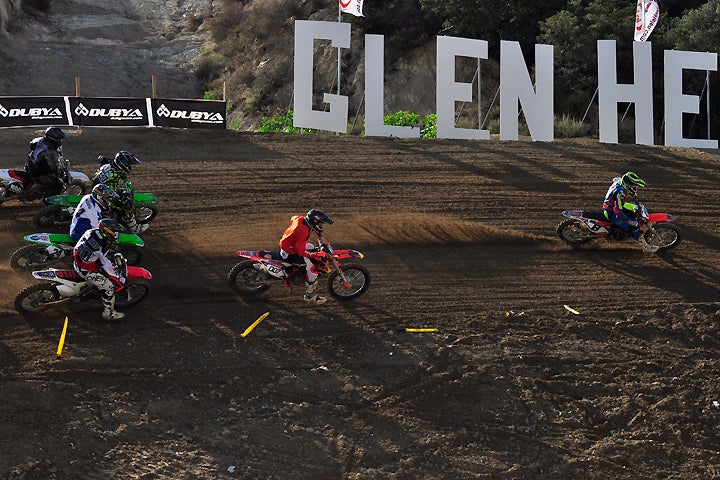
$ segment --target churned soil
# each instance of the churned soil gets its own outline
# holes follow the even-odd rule
[[[720,291],[720,175],[718,151],[598,143],[594,140],[557,141],[552,143],[391,139],[151,129],[88,129],[71,133],[64,150],[75,168],[92,175],[98,154],[128,149],[144,160],[131,176],[137,188],[158,195],[160,212],[145,236],[143,265],[153,273],[153,292],[118,324],[101,321],[99,305],[71,304],[24,317],[13,310],[14,295],[37,280],[8,266],[10,254],[33,229],[31,218],[40,205],[9,202],[0,206],[0,473],[2,479],[378,479],[680,479],[720,477],[719,295]],[[276,285],[255,299],[237,297],[225,281],[240,249],[274,248],[291,215],[320,207],[335,219],[326,236],[336,247],[360,249],[373,280],[367,294],[353,301],[306,305],[299,290]],[[574,250],[557,239],[555,229],[563,209],[598,208],[613,176],[632,168],[649,182],[641,195],[650,210],[674,213],[685,237],[677,248],[661,254],[645,255],[634,245],[596,242]],[[0,168],[21,167],[34,129],[0,130]],[[66,315],[68,327],[61,357],[56,356]],[[266,311],[270,314],[246,336],[241,335]],[[405,328],[434,328],[435,332],[409,333]]]

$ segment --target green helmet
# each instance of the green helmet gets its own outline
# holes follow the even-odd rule
[[[634,195],[638,194],[637,193],[637,187],[646,187],[646,182],[641,178],[634,172],[629,171],[621,177],[620,184]]]

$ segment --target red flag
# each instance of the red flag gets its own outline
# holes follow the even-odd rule
[[[634,41],[646,41],[656,25],[659,18],[659,6],[655,0],[638,0],[636,11]]]
[[[364,16],[362,12],[363,0],[339,0],[340,11],[345,13],[349,13],[356,16]]]

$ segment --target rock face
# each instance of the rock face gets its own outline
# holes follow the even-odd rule
[[[55,0],[46,10],[20,9],[20,0],[0,0],[0,17],[5,33],[4,47],[0,57],[6,67],[0,82],[0,95],[74,95],[76,91],[76,76],[79,80],[80,94],[86,96],[152,96],[152,76],[156,77],[156,93],[158,97],[175,98],[202,98],[202,92],[193,75],[195,59],[206,38],[203,23],[216,10],[213,0],[181,0],[170,2],[162,0]]]
[[[13,12],[17,10],[21,0],[0,0],[0,31],[5,31],[5,27],[8,21]]]

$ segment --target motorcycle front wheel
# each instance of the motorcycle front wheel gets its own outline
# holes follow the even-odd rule
[[[575,219],[567,219],[560,222],[557,227],[557,233],[560,239],[573,246],[577,246],[585,243],[591,240],[595,235],[582,227],[582,223]]]
[[[22,290],[16,297],[14,302],[14,306],[17,311],[23,314],[33,313],[45,307],[46,305],[60,300],[60,296],[54,284],[45,282],[31,285]]]
[[[64,209],[57,205],[48,205],[39,209],[37,213],[33,217],[33,224],[36,229],[43,230],[50,228],[69,226],[73,217]]]
[[[327,286],[328,292],[335,298],[341,301],[345,301],[355,299],[364,293],[370,285],[370,275],[366,269],[358,265],[344,265],[342,268],[347,283],[346,285],[342,277],[336,271],[330,274]]]
[[[150,282],[144,278],[130,278],[126,280],[124,288],[115,294],[115,307],[118,309],[123,309],[131,307],[143,301],[150,294],[151,288]]]
[[[250,261],[243,261],[232,267],[228,274],[228,282],[231,289],[237,294],[245,296],[255,296],[267,290],[271,286],[264,284],[260,284],[261,280],[261,272],[254,267],[254,262]]]
[[[682,238],[679,227],[671,223],[661,222],[653,225],[652,231],[646,233],[645,237],[648,244],[659,247],[658,251],[667,251],[677,246],[680,242]]]
[[[157,216],[158,212],[157,206],[149,205],[136,205],[135,212],[135,218],[138,224],[144,224],[149,223]]]

